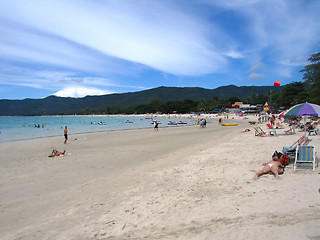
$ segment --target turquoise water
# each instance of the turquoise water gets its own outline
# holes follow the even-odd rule
[[[5,142],[30,139],[55,136],[63,136],[63,130],[65,126],[68,126],[68,131],[70,135],[91,132],[96,132],[131,129],[153,128],[152,120],[139,116],[125,116],[127,117],[119,116],[33,116],[31,117],[0,117],[0,142]],[[198,120],[194,119],[175,118],[155,117],[153,119],[161,122],[160,127],[171,127],[167,125],[167,121],[186,121],[188,125],[192,125]],[[95,124],[100,122],[106,123],[105,125]],[[186,126],[179,124],[175,126]],[[130,124],[126,122],[130,120]]]

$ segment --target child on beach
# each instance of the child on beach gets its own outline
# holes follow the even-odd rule
[[[272,172],[275,175],[276,179],[279,179],[279,172],[282,173],[283,171],[284,170],[278,168],[280,167],[284,167],[279,160],[279,157],[277,156],[273,156],[272,160],[265,165],[260,171],[256,172],[254,176],[254,180],[257,180],[259,176]]]

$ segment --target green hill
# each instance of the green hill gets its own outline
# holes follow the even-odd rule
[[[260,94],[265,94],[271,91],[278,91],[282,88],[270,86],[255,86],[249,87],[245,86],[239,87],[232,85],[211,89],[207,89],[196,87],[160,87],[142,91],[117,94],[111,94],[100,96],[89,96],[82,98],[66,98],[51,96],[41,99],[8,100],[0,100],[0,116],[25,115],[42,115],[65,114],[85,113],[92,111],[97,111],[110,108],[114,108],[119,109],[136,106],[143,104],[148,104],[153,100],[159,100],[163,102],[172,101],[181,101],[186,99],[197,100],[207,100],[217,96],[221,98],[226,98],[235,97],[244,98],[251,95]]]

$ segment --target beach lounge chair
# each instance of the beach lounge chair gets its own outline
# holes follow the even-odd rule
[[[308,131],[310,137],[311,133],[315,133],[313,134],[316,135],[318,134],[318,130],[315,128],[310,128],[306,131]]]
[[[297,146],[296,150],[296,154],[294,166],[294,170],[296,170],[298,166],[299,167],[300,167],[304,165],[308,165],[312,164],[312,168],[314,172],[316,163],[315,147],[313,146]]]
[[[291,126],[290,129],[284,131],[286,135],[287,134],[295,134],[295,130],[293,126]]]
[[[267,136],[269,135],[260,128],[262,127],[254,127],[255,131],[255,136],[263,136],[261,137],[265,136]]]
[[[296,147],[299,146],[303,145],[305,146],[307,145],[312,141],[303,135],[302,137],[301,137],[290,146],[288,147],[284,146],[283,149],[283,153],[288,156],[289,162],[290,164],[292,159],[293,160],[294,160],[296,153]]]
[[[291,145],[287,147],[288,146],[284,146],[283,149],[283,153],[286,154],[289,152],[295,152],[296,147],[301,145],[307,138],[304,135],[297,140]]]
[[[312,140],[313,139],[306,138],[305,141],[300,145],[307,146]]]

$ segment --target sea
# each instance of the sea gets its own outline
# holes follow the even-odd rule
[[[91,116],[11,116],[0,116],[0,143],[7,142],[25,140],[39,138],[58,136],[63,136],[64,127],[67,126],[69,135],[96,132],[102,132],[120,130],[153,128],[153,121],[159,121],[159,128],[164,127],[176,127],[189,125],[193,125],[197,122],[197,118],[179,118],[157,117],[133,116],[101,116],[93,115]],[[168,125],[168,121],[176,122],[183,121],[187,124]]]

